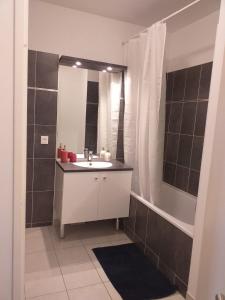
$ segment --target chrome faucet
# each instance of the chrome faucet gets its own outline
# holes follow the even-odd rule
[[[93,151],[89,151],[88,153],[87,162],[88,160],[91,164],[93,157]]]

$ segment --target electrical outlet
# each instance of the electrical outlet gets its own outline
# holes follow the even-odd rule
[[[49,143],[49,137],[47,136],[41,136],[41,144],[46,145]]]

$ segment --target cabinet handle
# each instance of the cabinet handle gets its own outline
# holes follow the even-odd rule
[[[106,180],[107,178],[108,177],[103,177],[103,180]]]

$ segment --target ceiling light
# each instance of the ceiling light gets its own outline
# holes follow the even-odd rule
[[[110,66],[108,66],[107,69],[108,71],[112,71],[112,67]]]
[[[107,71],[104,69],[102,72],[106,73]]]
[[[77,61],[76,64],[77,66],[81,66],[83,64],[79,61]]]

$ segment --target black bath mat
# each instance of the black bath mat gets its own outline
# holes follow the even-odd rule
[[[158,299],[169,296],[174,293],[175,293],[176,289],[149,261],[134,243],[122,245],[99,248],[92,249],[98,259],[109,279],[118,292],[121,296],[123,300],[145,300]]]

